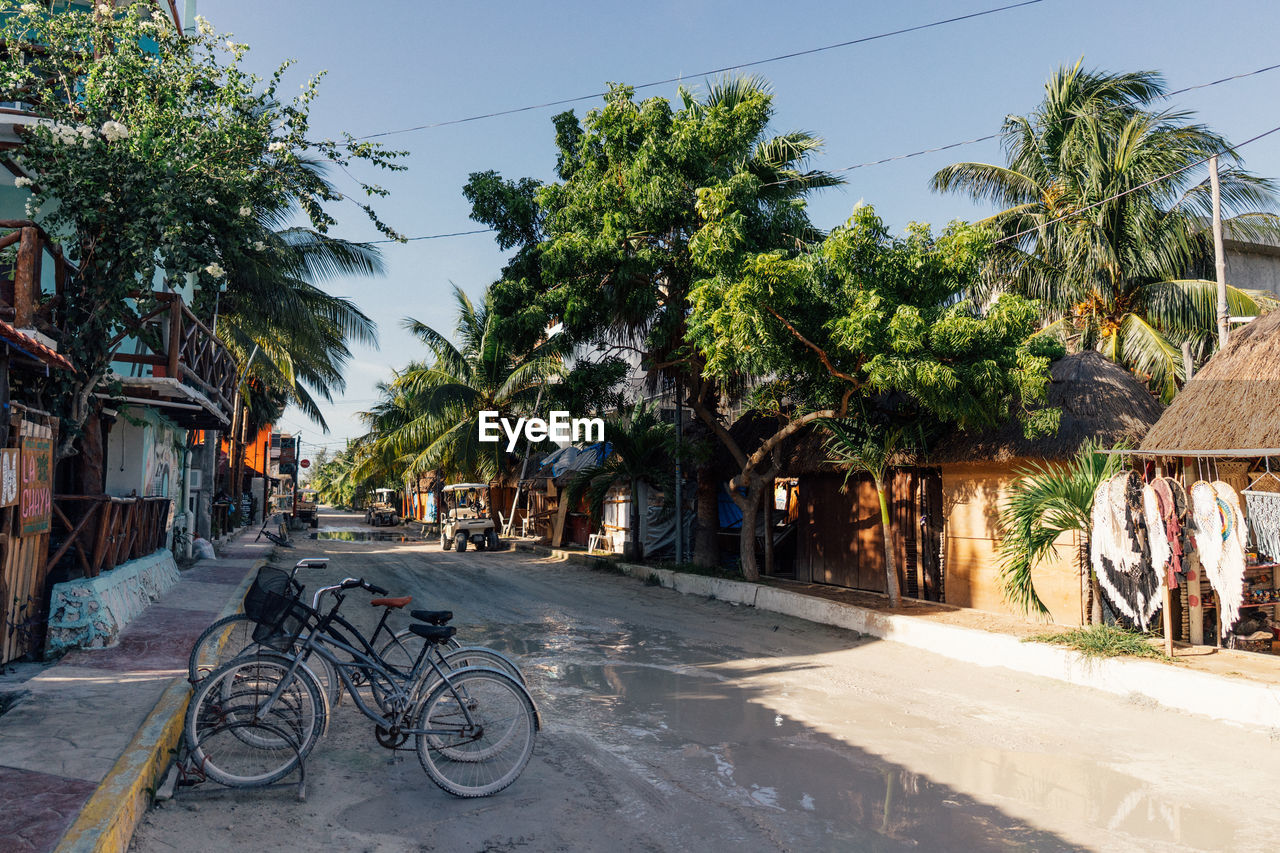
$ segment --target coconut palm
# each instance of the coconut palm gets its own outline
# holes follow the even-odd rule
[[[607,454],[601,463],[577,472],[566,489],[566,499],[572,508],[585,493],[593,527],[599,524],[603,514],[604,503],[610,491],[619,486],[629,486],[630,492],[629,529],[632,535],[630,559],[640,560],[644,558],[643,543],[639,537],[641,508],[639,499],[641,483],[668,488],[674,481],[674,431],[672,426],[661,421],[654,409],[641,404],[630,411],[611,418],[606,426]]]
[[[1000,513],[1003,536],[1000,546],[1000,576],[1006,601],[1025,612],[1048,615],[1049,611],[1035,589],[1032,572],[1040,562],[1054,553],[1054,543],[1065,533],[1074,532],[1080,539],[1076,557],[1085,601],[1082,621],[1094,622],[1101,604],[1090,564],[1089,542],[1093,497],[1099,486],[1118,472],[1122,463],[1121,455],[1101,453],[1098,442],[1088,441],[1068,464],[1062,466],[1033,464],[1016,472],[1018,476]]]
[[[562,352],[557,337],[545,340],[528,353],[513,352],[493,331],[494,321],[488,297],[478,307],[455,285],[454,293],[458,314],[455,330],[458,345],[430,326],[408,317],[403,325],[429,348],[430,360],[411,363],[381,390],[383,400],[363,417],[369,428],[370,456],[381,464],[396,464],[407,474],[441,468],[445,475],[487,480],[499,474],[504,467],[505,443],[479,441],[479,416],[482,411],[496,411],[498,417],[511,419],[532,414],[546,382],[564,373]]]
[[[1215,345],[1216,284],[1186,277],[1212,250],[1206,226],[1212,205],[1204,161],[1219,153],[1222,203],[1232,233],[1250,240],[1277,233],[1276,196],[1272,182],[1246,173],[1226,141],[1184,111],[1156,108],[1166,89],[1155,72],[1116,74],[1085,70],[1079,64],[1058,69],[1048,80],[1042,104],[1028,116],[1008,116],[1002,130],[1006,164],[961,162],[940,170],[931,182],[938,191],[960,191],[1003,208],[988,220],[1008,242],[999,246],[989,279],[993,288],[1007,288],[1040,299],[1056,332],[1084,347],[1094,347],[1148,380],[1166,399],[1172,396],[1182,378],[1181,342],[1190,341],[1202,355]],[[1230,311],[1237,315],[1256,315],[1273,304],[1262,293],[1229,287]]]
[[[890,607],[895,608],[900,605],[900,590],[891,535],[887,475],[894,459],[902,448],[902,431],[895,428],[875,428],[855,423],[830,420],[824,422],[833,435],[827,443],[828,459],[846,470],[845,485],[855,473],[867,473],[872,477],[880,505],[887,592]]]

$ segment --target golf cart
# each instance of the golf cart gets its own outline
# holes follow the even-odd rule
[[[441,529],[441,545],[443,550],[451,550],[455,545],[460,553],[466,550],[468,541],[472,542],[477,550],[496,550],[501,546],[496,526],[490,514],[489,485],[477,483],[461,483],[444,486],[439,514]]]
[[[295,521],[300,525],[305,525],[315,529],[318,525],[318,493],[315,489],[298,488],[295,493],[293,512]]]
[[[396,507],[397,497],[396,490],[385,488],[377,488],[375,492],[375,500],[365,512],[365,523],[375,526],[394,525],[399,523],[398,511]]]

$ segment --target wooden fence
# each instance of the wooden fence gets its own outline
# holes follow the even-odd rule
[[[47,555],[49,544],[52,450],[57,438],[57,420],[42,412],[11,403],[12,416],[7,445],[0,453],[0,491],[4,505],[0,512],[0,583],[0,661],[6,662],[43,648],[49,592]]]
[[[144,556],[165,546],[170,499],[161,497],[114,497],[106,495],[58,495],[53,498],[54,535],[50,548],[56,548],[48,559],[48,567],[52,568],[65,558],[68,570],[86,578],[96,577],[124,562]]]

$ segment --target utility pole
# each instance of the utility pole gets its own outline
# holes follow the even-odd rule
[[[1229,337],[1229,309],[1227,297],[1224,244],[1222,225],[1218,160],[1218,156],[1214,155],[1209,160],[1212,204],[1212,225],[1215,256],[1215,264],[1217,288],[1217,322],[1219,342],[1219,349],[1226,349]]]
[[[675,545],[675,559],[677,564],[683,563],[684,559],[682,491],[683,491],[681,458],[682,454],[682,429],[683,425],[682,408],[682,386],[677,379],[676,386],[676,407],[675,420],[676,442],[675,477],[674,489],[676,534]]]

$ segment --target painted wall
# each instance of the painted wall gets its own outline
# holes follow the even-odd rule
[[[977,463],[942,465],[942,473],[945,522],[944,544],[945,595],[948,604],[1028,618],[1005,602],[999,577],[998,551],[1000,540],[999,509],[1009,495],[1018,463]],[[1061,536],[1055,546],[1057,556],[1046,559],[1032,573],[1037,592],[1049,609],[1053,623],[1065,625],[1080,625],[1080,592],[1076,561],[1077,537],[1073,534]]]
[[[110,432],[107,443],[106,492],[114,496],[159,496],[177,499],[180,493],[183,450],[187,431],[175,426],[152,409],[130,407],[123,410]]]

